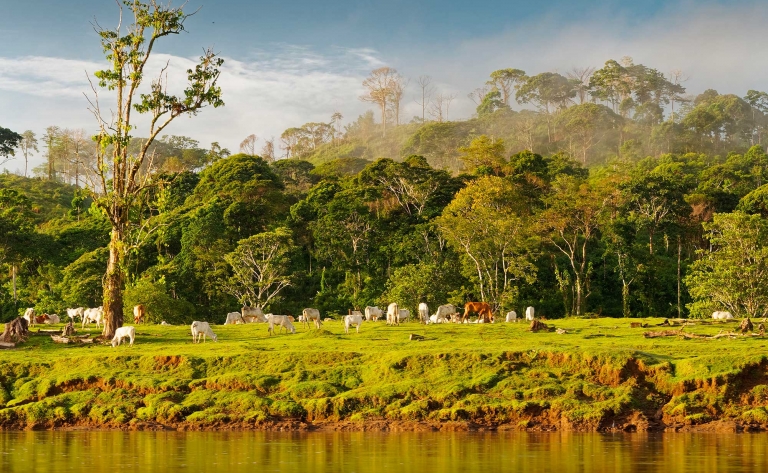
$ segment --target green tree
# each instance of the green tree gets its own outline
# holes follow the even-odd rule
[[[558,122],[566,133],[574,151],[572,154],[581,156],[582,164],[586,166],[589,151],[607,137],[619,124],[620,118],[608,108],[602,105],[591,103],[585,103],[568,108],[563,111],[558,118]]]
[[[521,103],[532,103],[545,113],[547,118],[547,125],[549,142],[553,141],[552,123],[551,116],[560,108],[565,108],[568,103],[576,96],[575,82],[559,74],[547,72],[530,77],[518,88],[516,95],[516,100]]]
[[[97,95],[91,102],[91,108],[99,123],[99,132],[95,138],[97,145],[97,178],[101,188],[94,192],[94,201],[106,214],[111,224],[110,255],[104,280],[104,307],[105,323],[104,336],[110,338],[123,322],[123,290],[125,279],[125,261],[129,245],[127,238],[130,228],[132,212],[147,183],[141,172],[146,163],[150,147],[163,130],[176,118],[183,115],[195,115],[207,105],[222,106],[221,91],[217,83],[223,61],[210,49],[206,51],[194,68],[187,70],[188,85],[180,97],[167,93],[165,68],[161,70],[159,77],[143,92],[142,86],[146,73],[145,68],[159,40],[167,36],[182,33],[188,15],[179,7],[152,2],[147,3],[137,0],[124,0],[123,4],[133,17],[131,24],[126,27],[121,23],[116,29],[97,29],[109,67],[95,73],[99,87],[112,92],[117,99],[112,118],[108,120],[102,116]],[[148,116],[149,131],[137,153],[129,153],[130,133],[136,128],[134,111]]]
[[[715,214],[712,222],[703,224],[712,249],[699,250],[699,258],[691,266],[685,282],[694,301],[689,306],[692,316],[708,317],[712,311],[725,309],[738,317],[768,317],[768,222],[758,215],[750,215],[740,212],[734,212],[729,214]]]
[[[232,276],[227,280],[222,282],[222,286],[225,291],[237,298],[239,302],[251,305],[257,304],[262,307],[267,307],[278,294],[292,283],[288,274],[289,254],[293,245],[290,231],[286,228],[279,228],[274,231],[260,233],[239,241],[235,251],[226,255],[225,259],[232,269]]]
[[[464,154],[461,158],[467,169],[472,172],[481,171],[491,171],[498,176],[501,172],[502,168],[506,163],[504,158],[505,146],[503,140],[491,138],[485,135],[473,139],[469,146],[458,148]]]
[[[440,232],[452,247],[463,256],[466,276],[476,283],[481,300],[491,303],[496,309],[513,301],[517,295],[520,282],[534,282],[536,269],[533,263],[536,239],[529,230],[531,226],[531,216],[519,189],[506,179],[494,176],[484,176],[472,182],[459,192],[437,220]]]
[[[501,103],[506,106],[510,106],[510,99],[513,89],[519,89],[520,87],[527,79],[525,72],[519,69],[506,68],[508,69],[497,70],[491,73],[490,80],[486,82],[496,90],[500,92]]]
[[[12,130],[0,127],[0,165],[5,163],[15,155],[14,150],[22,143],[23,137],[17,133],[13,132]]]
[[[543,199],[547,207],[539,216],[539,225],[544,239],[551,244],[567,258],[570,274],[569,281],[572,286],[573,297],[571,307],[566,307],[566,314],[583,315],[586,301],[590,294],[589,287],[592,270],[589,259],[592,244],[597,239],[608,201],[607,195],[610,191],[610,186],[601,186],[597,181],[583,180],[569,175],[562,175],[553,180],[551,193]]]

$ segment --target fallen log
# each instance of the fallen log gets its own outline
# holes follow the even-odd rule
[[[67,337],[56,335],[51,335],[52,342],[63,344],[69,344],[73,343],[82,344],[92,344],[94,339],[90,338],[84,338],[88,336],[71,337]]]
[[[416,341],[422,341],[426,339],[426,337],[417,334],[411,333],[409,339],[409,340]]]
[[[4,342],[0,341],[0,348],[15,348],[16,344],[11,342]]]
[[[646,323],[635,322],[631,322],[630,324],[630,328],[646,328],[650,326]]]

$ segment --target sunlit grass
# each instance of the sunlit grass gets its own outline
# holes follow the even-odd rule
[[[701,423],[721,414],[745,420],[762,419],[766,393],[752,388],[765,385],[764,338],[693,340],[674,338],[645,339],[642,332],[669,327],[631,328],[628,319],[568,319],[549,322],[568,333],[531,333],[526,323],[423,325],[408,323],[391,328],[382,322],[364,323],[360,334],[344,334],[341,322],[325,322],[321,331],[297,327],[297,334],[268,335],[266,324],[214,326],[220,342],[193,344],[188,327],[139,325],[134,347],[105,345],[79,346],[54,344],[48,336],[33,336],[20,349],[0,351],[0,424],[7,426],[88,424],[118,427],[142,421],[174,425],[213,426],[228,423],[246,426],[262,422],[286,420],[364,422],[372,418],[393,421],[466,421],[534,428],[544,412],[560,416],[576,428],[595,429],[608,419],[631,412],[663,411],[668,419],[690,424]],[[737,323],[686,326],[685,331],[708,335],[735,329]],[[426,337],[424,341],[409,341],[411,332]],[[656,325],[662,319],[630,320]]]

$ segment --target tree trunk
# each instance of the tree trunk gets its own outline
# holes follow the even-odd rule
[[[622,296],[623,316],[626,318],[630,317],[629,302],[629,285],[624,281],[622,281],[623,286],[622,287]]]
[[[681,301],[681,258],[682,244],[680,235],[677,236],[678,244],[677,272],[677,304],[678,318],[682,318]]]
[[[12,264],[12,280],[13,296],[14,302],[18,302],[17,291],[16,280],[17,272],[17,268],[16,263]]]
[[[114,336],[115,330],[123,325],[123,287],[125,278],[123,265],[124,255],[123,249],[124,241],[124,230],[121,224],[113,225],[109,247],[110,252],[107,270],[104,280],[103,293],[104,327],[103,336],[110,339]]]
[[[576,294],[576,304],[575,302],[576,310],[576,316],[580,316],[582,312],[582,281],[579,275],[577,273],[575,282]]]

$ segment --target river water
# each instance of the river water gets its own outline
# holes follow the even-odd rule
[[[294,473],[332,472],[355,473],[391,473],[598,472],[768,472],[768,434],[640,434],[418,433],[286,433],[264,432],[146,432],[72,431],[68,432],[0,432],[0,473],[81,472],[147,473],[192,472],[271,472]]]

